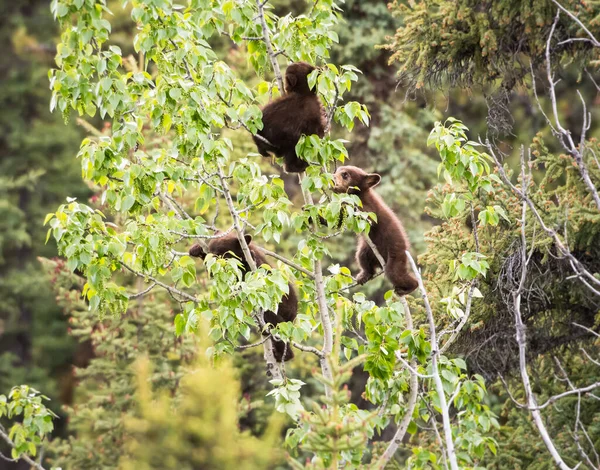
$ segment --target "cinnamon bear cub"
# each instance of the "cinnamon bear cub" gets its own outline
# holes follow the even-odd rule
[[[256,133],[267,139],[270,145],[256,136],[252,136],[261,156],[267,157],[272,153],[284,159],[284,167],[287,173],[301,173],[307,168],[309,164],[297,156],[295,147],[302,135],[317,135],[323,138],[325,130],[325,114],[321,103],[315,91],[309,87],[307,77],[316,67],[304,62],[298,62],[289,65],[286,70],[285,81],[286,94],[266,105],[262,110],[263,129]]]
[[[220,238],[211,239],[208,244],[208,252],[216,256],[227,257],[235,257],[241,260],[242,270],[245,273],[251,270],[245,258],[240,244],[235,231]],[[288,321],[293,322],[297,315],[298,303],[297,297],[294,289],[291,283],[289,285],[289,294],[283,296],[276,315],[273,311],[264,311],[264,321],[274,326],[279,323]],[[291,346],[284,342],[273,339],[273,351],[275,358],[278,362],[291,360],[294,356]],[[252,256],[257,266],[268,264],[262,252],[251,243],[252,239],[251,235],[246,234],[245,238],[250,250]],[[200,244],[195,244],[189,250],[190,256],[197,257],[204,259],[206,254]]]
[[[371,228],[368,235],[386,262],[385,275],[393,285],[396,293],[401,296],[409,294],[417,288],[418,282],[409,270],[408,261],[405,251],[410,248],[410,244],[402,224],[393,212],[373,189],[381,180],[380,174],[370,174],[357,167],[351,166],[344,166],[337,169],[334,175],[335,186],[334,191],[338,193],[348,193],[358,195],[361,200],[364,211],[376,213],[377,222],[371,222]],[[362,284],[369,280],[381,266],[377,258],[365,240],[365,234],[359,237],[356,255],[356,259],[361,271],[357,274],[357,283]]]

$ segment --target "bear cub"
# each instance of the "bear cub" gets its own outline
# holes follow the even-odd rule
[[[401,296],[409,294],[417,288],[418,284],[417,280],[409,270],[408,261],[405,251],[411,247],[404,229],[400,221],[394,213],[385,203],[373,188],[378,185],[381,179],[380,175],[375,173],[367,173],[356,166],[342,166],[334,173],[334,192],[356,194],[360,198],[364,212],[374,212],[378,220],[371,222],[371,228],[368,235],[385,261],[385,275],[392,284],[396,293]],[[363,284],[373,277],[376,272],[381,266],[373,251],[366,242],[365,235],[360,235],[358,242],[356,259],[360,269],[356,279],[359,284]]]
[[[322,138],[325,132],[325,112],[315,90],[309,87],[307,77],[316,67],[304,62],[298,62],[289,65],[286,70],[285,81],[285,94],[265,106],[262,110],[263,129],[256,133],[267,139],[270,145],[256,136],[252,136],[260,154],[266,158],[271,153],[284,159],[284,170],[289,173],[301,173],[307,168],[309,164],[297,156],[295,147],[302,135],[311,135],[315,134]]]
[[[210,239],[208,246],[208,252],[216,256],[225,257],[235,257],[241,260],[243,273],[250,271],[250,267],[245,259],[240,243],[235,232],[232,232],[220,238]],[[276,315],[273,311],[264,311],[264,322],[275,326],[279,323],[288,321],[293,322],[297,314],[298,302],[296,293],[291,283],[289,283],[289,294],[283,296]],[[272,338],[274,358],[279,362],[291,360],[294,356],[291,345],[282,341],[278,341]],[[252,235],[245,234],[245,238],[250,250],[253,259],[257,266],[268,264],[263,254],[256,246],[252,244]],[[190,256],[197,257],[204,259],[206,254],[200,244],[195,244],[189,250]]]

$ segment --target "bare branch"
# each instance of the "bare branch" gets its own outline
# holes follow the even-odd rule
[[[163,193],[166,198],[172,202],[179,212],[183,217],[189,220],[194,220],[177,201],[167,193]]]
[[[150,286],[142,291],[138,292],[139,293],[129,295],[129,300],[130,300],[142,297],[143,296],[149,292],[157,285],[156,282],[153,282]]]
[[[556,0],[552,0],[555,5],[561,10],[574,20],[586,33],[589,37],[595,47],[600,47],[600,43],[584,24],[572,13],[565,8]]]
[[[269,336],[264,336],[260,341],[246,345],[236,345],[235,348],[241,350],[249,349],[255,347],[262,345],[269,339]]]
[[[585,139],[586,132],[590,125],[584,101],[580,93],[578,92],[584,107],[584,116],[581,134],[581,140],[578,147],[574,142],[570,131],[566,130],[561,124],[557,107],[557,101],[554,77],[552,73],[551,54],[551,44],[555,29],[558,22],[561,10],[565,12],[579,24],[592,38],[596,47],[600,45],[593,36],[578,19],[559,4],[556,0],[552,0],[559,8],[549,34],[546,44],[546,70],[553,115],[555,123],[553,130],[559,139],[562,145],[569,154],[575,159],[579,172],[599,211],[600,211],[600,196],[590,176],[584,159]],[[538,99],[538,105],[541,109],[541,104]]]
[[[291,343],[295,348],[304,352],[307,352],[312,353],[316,355],[320,358],[324,357],[323,356],[323,352],[318,349],[314,347],[303,345],[297,342],[293,341]]]
[[[395,354],[396,359],[401,363],[403,367],[407,369],[410,373],[422,379],[430,379],[434,377],[433,375],[427,374],[422,374],[417,371],[416,366],[412,366],[412,360],[411,363],[407,362],[402,356],[399,351],[396,351]]]
[[[166,196],[165,193],[159,191],[157,194],[163,203],[168,206],[168,207],[175,215],[178,219],[183,220],[184,216],[182,214],[178,209],[171,199]]]
[[[590,333],[596,337],[600,339],[600,334],[589,328],[583,325],[573,322],[572,324],[576,326],[585,330]]]
[[[596,89],[600,92],[600,86],[596,81],[592,75],[586,67],[585,70],[585,71],[588,76],[588,77],[592,82]]]
[[[526,213],[528,205],[524,199],[522,205],[521,232],[521,275],[518,288],[513,293],[513,308],[517,342],[519,350],[519,368],[524,389],[527,401],[527,406],[540,435],[557,466],[562,470],[572,470],[563,460],[555,446],[547,430],[536,402],[536,398],[532,389],[527,368],[526,346],[527,342],[526,337],[526,328],[523,322],[521,312],[521,296],[524,291],[528,270],[527,247],[527,242],[525,230],[526,226]],[[521,175],[523,187],[526,188],[528,185],[526,173],[524,156],[522,151],[521,158]]]
[[[485,143],[481,142],[486,147],[494,161],[501,179],[512,191],[512,192],[520,197],[527,205],[536,218],[541,227],[554,241],[554,243],[562,257],[568,259],[573,270],[581,282],[593,292],[600,297],[600,280],[596,279],[583,265],[579,260],[572,255],[567,245],[563,243],[556,231],[546,225],[535,205],[527,194],[527,188],[524,184],[521,189],[517,188],[510,180],[497,156],[491,144],[487,138]],[[593,287],[594,284],[599,287]]]
[[[476,283],[474,279],[470,284],[469,291],[467,296],[467,300],[465,309],[464,314],[459,323],[455,328],[451,330],[451,334],[447,341],[443,345],[440,349],[440,353],[444,353],[453,344],[468,321],[470,317],[472,302],[473,295],[476,287]],[[445,333],[446,332],[441,332],[440,337]]]
[[[534,408],[538,410],[543,409],[559,400],[564,397],[575,394],[579,395],[587,393],[600,387],[600,382],[596,382],[592,384],[585,387],[578,388],[574,388],[570,390],[557,395],[554,395],[541,405]]]

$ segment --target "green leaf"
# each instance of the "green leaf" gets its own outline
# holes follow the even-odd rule
[[[127,212],[125,211],[129,211],[134,204],[136,200],[134,196],[132,195],[127,195],[123,200],[121,206],[121,210]]]
[[[44,227],[54,216],[55,218],[55,213],[48,213],[45,218],[43,223]]]
[[[414,435],[417,433],[418,429],[417,425],[416,425],[415,421],[410,421],[409,426],[408,424],[407,432],[412,435]]]

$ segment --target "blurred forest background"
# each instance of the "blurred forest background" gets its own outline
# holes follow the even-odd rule
[[[42,0],[0,1],[1,34],[4,46],[0,59],[0,353],[0,393],[7,393],[13,385],[27,383],[52,398],[48,406],[58,414],[51,450],[55,464],[67,468],[115,468],[122,453],[122,438],[136,385],[136,374],[130,366],[141,356],[149,356],[152,365],[136,373],[152,375],[152,382],[167,390],[175,390],[194,354],[194,337],[175,337],[171,302],[165,297],[146,299],[131,307],[136,313],[120,320],[109,318],[100,320],[88,310],[80,296],[81,280],[66,269],[53,242],[45,243],[44,217],[71,196],[82,202],[96,202],[97,192],[82,181],[80,163],[75,158],[82,139],[91,132],[103,132],[104,124],[97,116],[88,127],[73,115],[66,126],[60,113],[49,113],[48,69],[53,67],[59,30],[50,13],[49,2]],[[519,73],[499,79],[485,65],[467,73],[465,63],[440,62],[430,76],[422,76],[399,52],[407,36],[393,36],[406,21],[400,5],[373,0],[348,0],[342,5],[344,22],[338,31],[340,44],[331,51],[331,63],[356,65],[363,73],[349,97],[366,104],[372,117],[369,128],[358,123],[348,145],[351,163],[383,175],[378,191],[404,222],[416,255],[429,253],[419,262],[434,266],[428,246],[436,243],[436,231],[425,240],[425,233],[440,222],[424,209],[437,180],[438,155],[426,142],[434,122],[452,116],[463,120],[473,138],[496,135],[510,162],[518,162],[520,144],[529,145],[546,124]],[[497,374],[499,369],[509,380],[515,369],[502,345],[515,336],[511,321],[493,314],[502,310],[500,295],[492,309],[481,307],[473,314],[468,337],[454,346],[454,352],[467,357],[470,369],[483,375],[488,382],[490,408],[499,416],[500,427],[492,431],[499,444],[497,456],[488,455],[479,464],[490,469],[548,469],[554,467],[526,413],[513,404]],[[597,381],[598,373],[578,352],[582,340],[594,351],[593,336],[556,327],[565,313],[575,309],[585,325],[597,329],[598,304],[553,284],[549,289],[556,302],[539,307],[538,328],[531,354],[536,390],[560,391],[561,379],[552,373],[556,350],[567,359],[568,373],[582,383]],[[247,409],[236,410],[243,427],[258,435],[264,433],[274,405],[263,397],[268,387],[260,352],[242,351],[233,361]],[[552,435],[568,455],[578,455],[569,425],[576,411],[572,402],[559,409],[548,410],[547,423]],[[124,57],[131,53],[133,31],[128,12],[122,12],[118,2],[111,2],[113,39],[122,49]],[[591,81],[582,81],[583,74],[571,71],[563,75],[559,91],[580,89],[597,123],[599,92]],[[590,442],[585,444],[592,455],[600,449],[600,401],[592,401],[580,415],[585,419]],[[227,56],[227,62],[250,80],[255,80],[242,53],[226,39],[212,45]],[[558,108],[565,122],[580,124],[581,108],[573,93],[559,93]],[[545,28],[531,28],[521,34],[532,44],[545,45],[548,22],[554,10],[549,8],[550,15],[542,19]],[[597,263],[599,246],[597,232],[593,230],[579,248]],[[352,401],[366,405],[361,393],[366,379],[358,370],[351,380]],[[381,277],[366,287],[370,298],[382,303],[387,282]],[[305,2],[276,0],[272,2],[280,15],[304,9]],[[299,355],[294,363],[300,377],[311,386],[311,361]],[[184,411],[170,421],[156,413],[151,419],[177,433],[186,415]],[[250,136],[239,132],[232,135],[240,155],[253,149]],[[501,0],[496,12],[510,20],[519,1]],[[294,177],[284,177],[291,200],[299,190]],[[352,251],[335,253],[340,262],[352,265]],[[475,351],[474,344],[490,340],[492,352]],[[282,240],[281,251],[293,249],[296,239]],[[0,463],[0,468],[27,468],[25,464]],[[412,66],[408,80],[399,81],[399,73]],[[492,53],[502,62],[502,43]],[[501,268],[498,260],[496,274],[485,288],[494,291],[493,278]],[[502,229],[499,225],[496,242],[501,246]],[[224,399],[206,393],[206,400]],[[414,41],[424,39],[412,30]],[[597,135],[595,123],[588,135]],[[392,50],[378,46],[393,43]]]

